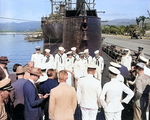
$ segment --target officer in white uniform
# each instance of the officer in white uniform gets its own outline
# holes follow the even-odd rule
[[[77,95],[78,103],[80,106],[82,114],[82,120],[96,120],[96,118],[97,112],[99,107],[101,107],[100,102],[100,96],[102,89],[101,90],[101,85],[100,81],[93,77],[95,73],[97,65],[96,67],[95,63],[93,66],[93,64],[89,64],[88,66],[87,64],[88,71],[87,69],[88,73],[87,76],[79,79],[77,89]]]
[[[148,59],[142,56],[140,56],[139,59],[139,61],[145,64],[144,67],[144,74],[148,75],[149,77],[150,75],[150,68],[147,67],[148,61],[149,63]]]
[[[123,107],[121,103],[125,103],[128,104],[128,103],[134,95],[134,92],[124,84],[123,83],[118,81],[116,77],[117,77],[118,74],[120,74],[120,71],[114,67],[110,66],[109,69],[109,76],[111,79],[112,80],[104,85],[100,98],[101,102],[101,103],[104,109],[105,113],[106,120],[121,120],[121,113],[124,108]],[[128,95],[122,100],[121,101],[122,97],[122,94],[124,92]]]
[[[84,56],[87,61],[87,64],[91,64],[93,60],[92,59],[92,58],[89,54],[89,49],[85,49],[84,52]]]
[[[121,67],[121,65],[119,65],[119,64],[114,62],[110,62],[110,65],[118,69],[118,71]],[[120,73],[119,75],[118,73],[117,78],[120,82],[124,83],[124,78]]]
[[[31,61],[35,62],[34,63],[34,67],[38,67],[39,69],[41,62],[42,64],[44,60],[44,56],[45,55],[41,54],[41,48],[42,47],[38,46],[34,49],[36,49],[36,53],[32,54],[31,59]]]
[[[74,67],[74,71],[75,83],[75,87],[77,87],[77,85],[78,79],[87,75],[87,62],[84,58],[84,52],[80,52],[79,55],[80,58],[77,60],[76,61]]]
[[[68,78],[66,82],[68,85],[73,86],[74,85],[73,78],[73,64],[72,51],[70,51],[66,53],[67,57],[65,64],[65,70],[66,70],[68,74]]]
[[[97,68],[94,76],[101,81],[103,69],[104,69],[104,58],[103,60],[102,56],[99,55],[99,50],[97,50],[94,52],[95,56],[93,59],[93,64],[94,62],[97,66]]]
[[[123,52],[124,50],[125,55],[122,56],[121,60],[121,64],[125,66],[126,68],[127,66],[128,71],[131,70],[131,66],[132,58],[130,54],[132,52],[128,49],[124,49]]]
[[[62,47],[59,47],[58,50],[59,50],[57,54],[55,56],[55,67],[58,74],[59,72],[60,71],[65,69],[65,64],[67,56],[66,55],[64,52],[66,50]]]
[[[45,53],[44,62],[46,65],[46,69],[55,69],[55,63],[54,65],[55,61],[54,63],[54,58],[52,54],[50,54],[50,49],[45,49]]]
[[[79,56],[76,52],[76,47],[72,47],[71,49],[73,56],[73,62],[74,64],[76,60],[79,59]]]

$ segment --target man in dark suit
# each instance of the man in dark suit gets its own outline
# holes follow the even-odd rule
[[[32,68],[30,72],[30,77],[28,81],[24,84],[23,88],[24,98],[25,116],[25,120],[43,120],[43,114],[40,106],[44,99],[46,99],[48,96],[48,94],[45,94],[42,98],[40,95],[40,98],[39,98],[37,90],[35,83],[39,78],[41,75],[42,77],[41,69],[39,68]]]
[[[41,94],[45,95],[46,93],[50,93],[51,89],[52,89],[57,86],[58,86],[58,82],[54,79],[55,75],[55,71],[53,69],[49,69],[47,72],[48,79],[45,81],[40,83],[39,87],[40,91]],[[45,120],[49,120],[48,108],[49,102],[49,98],[48,98],[46,99],[45,99],[43,103],[44,103],[43,106],[44,108]]]

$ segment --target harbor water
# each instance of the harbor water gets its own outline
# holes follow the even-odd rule
[[[44,47],[43,46],[43,42],[44,44],[43,40],[41,41],[31,42],[27,42],[29,41],[24,40],[25,35],[17,34],[7,34],[3,35],[0,35],[0,56],[7,56],[9,61],[10,61],[10,64],[9,62],[7,66],[10,74],[11,73],[14,71],[12,69],[14,64],[17,63],[18,63],[24,66],[25,65],[31,60],[31,56],[34,52],[35,54],[35,47],[38,46]]]

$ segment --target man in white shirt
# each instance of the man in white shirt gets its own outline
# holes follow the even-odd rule
[[[84,58],[84,52],[80,52],[79,55],[80,58],[77,60],[76,61],[74,66],[74,70],[75,84],[75,88],[76,88],[78,83],[78,79],[81,77],[83,77],[87,75],[87,62]]]
[[[111,80],[111,81],[105,84],[104,86],[100,97],[101,103],[104,109],[105,113],[106,120],[121,120],[121,113],[124,108],[123,107],[121,103],[126,103],[127,105],[129,101],[130,101],[134,94],[132,90],[127,87],[126,85],[121,82],[118,81],[116,77],[117,77],[118,74],[120,74],[120,71],[114,67],[110,66],[109,69],[109,76]],[[121,101],[122,97],[122,94],[124,92],[128,95],[122,100]]]
[[[95,73],[96,69],[96,67],[98,66],[90,64],[92,65],[87,65],[88,70],[86,71],[88,72],[87,76],[79,79],[77,89],[77,94],[78,104],[80,105],[82,113],[82,120],[96,120],[96,118],[97,112],[99,107],[101,107],[100,104],[100,95],[102,90],[101,89],[101,85],[100,81],[93,77]]]
[[[66,70],[68,74],[68,78],[66,82],[68,85],[73,86],[73,82],[74,84],[73,79],[73,62],[72,55],[72,51],[70,51],[66,53],[67,57],[65,64],[65,70]]]
[[[71,49],[73,56],[73,62],[74,64],[76,60],[79,59],[79,56],[76,52],[76,47],[72,47]]]
[[[59,47],[58,50],[59,50],[57,54],[55,56],[55,65],[57,73],[60,73],[58,72],[65,69],[65,64],[67,56],[66,55],[64,52],[66,50],[62,47]]]
[[[89,49],[85,49],[84,52],[84,56],[87,61],[87,64],[91,64],[92,62],[92,58],[89,54]]]
[[[125,56],[124,54],[121,59],[121,64],[128,68],[128,71],[131,70],[131,66],[132,58],[130,54],[130,50],[128,49],[124,49]]]
[[[103,69],[104,69],[104,58],[103,60],[102,56],[99,55],[99,50],[97,50],[94,52],[95,56],[93,59],[93,64],[94,62],[97,66],[97,68],[94,76],[101,81]]]
[[[50,49],[45,49],[45,53],[44,62],[46,65],[46,69],[55,69],[54,58],[52,54],[50,54]]]
[[[110,65],[118,69],[118,71],[121,67],[121,65],[119,65],[119,64],[114,62],[110,62]],[[118,73],[117,78],[120,82],[124,83],[124,78],[120,73],[119,75]]]
[[[41,48],[42,47],[38,46],[34,49],[36,49],[36,53],[32,54],[31,59],[31,61],[35,62],[34,63],[34,67],[40,67],[40,64],[43,63],[44,56],[45,55],[41,54]]]

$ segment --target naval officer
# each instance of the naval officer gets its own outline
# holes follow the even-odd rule
[[[84,52],[85,59],[87,60],[87,64],[91,64],[93,60],[92,59],[92,58],[89,54],[89,49],[85,49]]]
[[[121,60],[121,64],[128,68],[128,71],[131,70],[131,66],[132,58],[130,54],[132,52],[128,49],[124,49],[123,52],[124,50],[125,55],[122,56]]]
[[[50,54],[50,49],[45,49],[45,53],[44,62],[46,65],[46,69],[55,69],[54,66],[54,58],[52,54]]]
[[[65,50],[63,47],[59,47],[58,50],[59,50],[57,54],[55,56],[55,67],[58,74],[59,72],[60,71],[65,69],[65,62],[67,57],[65,53],[64,54]]]
[[[109,69],[109,76],[111,80],[111,81],[105,84],[104,85],[100,98],[102,106],[103,106],[105,113],[106,120],[121,120],[121,113],[124,108],[123,107],[121,103],[126,103],[126,104],[130,101],[134,94],[132,90],[127,87],[124,83],[118,81],[117,76],[117,75],[121,73],[120,72],[117,68],[110,66]],[[128,95],[122,100],[121,101],[122,97],[122,94],[124,92]]]
[[[121,65],[119,65],[119,64],[114,62],[110,62],[110,65],[118,69],[118,71],[121,67]],[[124,83],[124,77],[119,73],[117,76],[117,78],[119,81]]]
[[[73,56],[73,62],[74,64],[76,60],[79,59],[79,56],[76,52],[76,47],[72,47],[71,49]]]
[[[79,55],[80,58],[77,60],[76,61],[74,67],[74,71],[75,83],[75,87],[77,87],[78,79],[87,75],[87,62],[84,58],[84,52],[80,52]]]
[[[88,70],[86,71],[88,72],[87,76],[79,79],[77,89],[77,94],[78,104],[80,105],[82,113],[82,120],[96,120],[96,117],[98,109],[100,106],[100,95],[102,90],[101,87],[101,82],[95,78],[94,77],[94,76],[96,69],[97,66],[94,64],[95,65],[91,64],[90,64],[88,65],[87,66]]]
[[[41,54],[41,48],[42,47],[38,46],[34,49],[36,49],[36,53],[32,54],[31,59],[31,61],[35,62],[34,63],[34,67],[40,67],[40,65],[43,61],[44,57],[45,56]]]
[[[99,55],[99,50],[97,50],[94,52],[95,56],[93,59],[93,64],[94,62],[97,66],[97,68],[94,76],[101,81],[102,74],[104,67],[104,61],[103,57]]]
[[[65,64],[65,70],[66,70],[68,74],[68,78],[66,82],[68,85],[73,86],[73,64],[72,51],[70,51],[66,53],[67,57]]]

